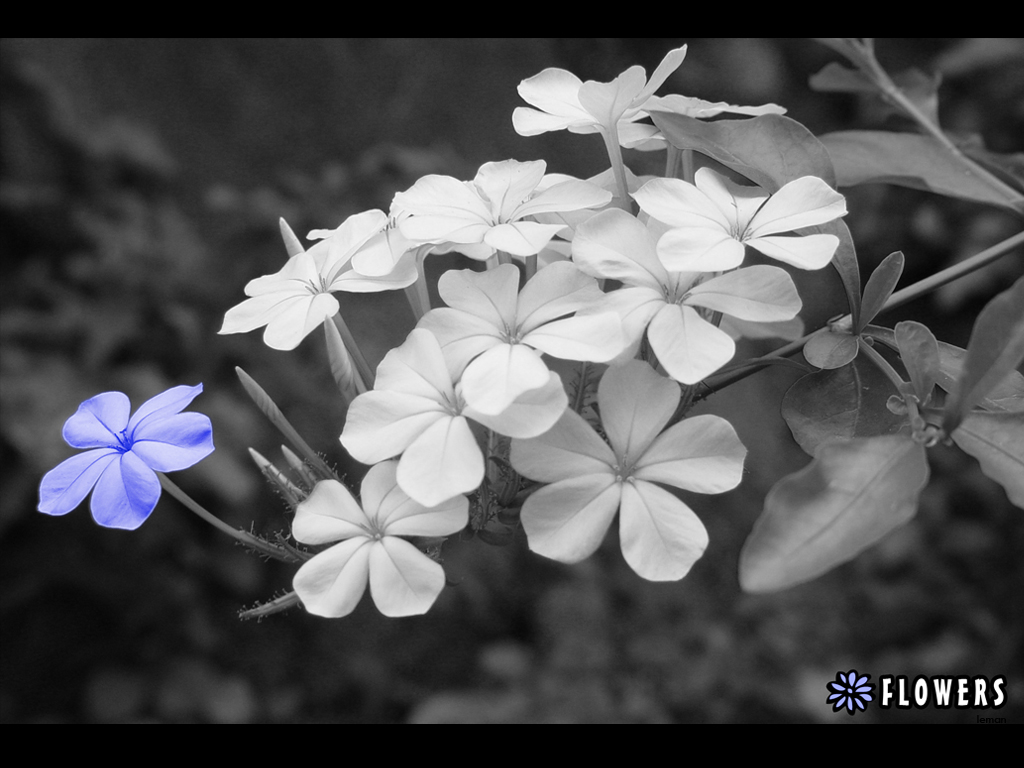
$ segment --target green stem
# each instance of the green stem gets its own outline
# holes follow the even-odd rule
[[[879,313],[899,306],[915,299],[943,285],[978,269],[1005,255],[1024,243],[1024,232],[1021,232],[979,253],[974,256],[892,294],[883,306]],[[819,334],[829,332],[832,325],[852,327],[852,316],[848,313],[834,323],[830,323],[764,356],[766,358],[787,357],[803,349],[809,340]],[[728,374],[711,383],[705,383],[706,390],[694,399],[698,401],[757,372],[760,367],[751,367]]]
[[[295,562],[296,558],[283,548],[271,544],[243,530],[234,528],[225,523],[197,503],[163,473],[157,472],[162,487],[191,511],[208,523],[245,546],[256,550],[276,559],[288,562]]]
[[[634,206],[629,192],[626,174],[616,127],[611,125],[608,131],[602,131],[601,136],[603,137],[618,191],[618,195],[621,201],[619,206],[631,215],[635,214]]]
[[[530,255],[525,257],[524,272],[524,281],[528,281],[537,273],[538,259],[538,255]]]
[[[961,152],[936,123],[931,120],[892,80],[876,59],[873,49],[873,43],[857,42],[853,43],[858,55],[852,59],[864,74],[868,76],[886,99],[903,111],[960,163],[970,168],[972,172],[993,189],[1010,200],[1019,200],[1021,196],[1018,192]]]

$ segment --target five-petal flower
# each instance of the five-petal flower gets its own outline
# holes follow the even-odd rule
[[[658,253],[667,268],[674,271],[723,271],[739,266],[744,260],[746,244],[767,256],[802,269],[820,269],[829,263],[839,244],[838,238],[832,234],[786,235],[797,229],[826,223],[846,214],[845,198],[817,177],[807,176],[790,181],[770,196],[758,187],[740,186],[709,168],[700,168],[695,175],[695,184],[676,179],[653,179],[635,193],[634,198],[644,212],[671,227],[658,242]]]
[[[598,387],[598,401],[602,425],[611,445],[603,441],[581,416],[568,408],[553,429],[534,439],[512,441],[510,462],[520,475],[549,484],[528,497],[520,515],[531,551],[570,564],[586,558],[598,548],[617,511],[623,555],[631,567],[643,578],[657,581],[682,579],[703,552],[709,539],[702,523],[683,502],[656,484],[664,484],[699,493],[721,493],[739,485],[746,451],[729,422],[707,414],[686,419],[665,430],[680,400],[680,387],[638,360],[607,369]]]
[[[556,422],[568,404],[559,376],[545,371],[545,385],[523,394],[499,414],[485,414],[467,405],[457,376],[453,376],[436,338],[427,330],[414,328],[404,344],[388,353],[378,368],[373,391],[362,394],[351,403],[340,442],[356,460],[371,464],[400,455],[396,479],[404,491],[420,503],[430,507],[454,496],[475,490],[484,478],[484,456],[471,429],[469,419],[499,433],[514,437],[533,437],[546,431]]]
[[[522,162],[508,160],[486,163],[480,168],[473,182],[463,182],[449,176],[433,175],[424,176],[409,189],[395,196],[394,206],[403,211],[398,226],[407,239],[422,243],[451,244],[451,248],[473,258],[484,260],[501,251],[516,256],[536,256],[565,226],[560,224],[540,223],[532,218],[540,214],[574,211],[602,206],[612,201],[611,193],[587,182],[567,178],[551,185],[543,184],[546,163],[542,161]]]
[[[681,64],[686,54],[686,45],[668,52],[648,81],[644,67],[632,66],[610,82],[582,81],[575,75],[563,69],[549,68],[521,82],[517,89],[521,97],[535,108],[519,107],[513,111],[513,126],[521,136],[532,136],[551,131],[567,129],[571,132],[582,134],[599,132],[625,146],[636,145],[657,134],[659,130],[653,126],[635,123],[648,115],[643,108],[650,97]]]
[[[306,562],[294,576],[293,587],[309,613],[326,617],[341,617],[353,612],[368,584],[376,607],[388,617],[423,614],[430,608],[445,586],[444,568],[400,536],[443,536],[459,532],[468,523],[468,499],[458,496],[430,509],[411,499],[396,483],[396,462],[383,462],[372,467],[361,482],[361,505],[342,484],[333,479],[321,481],[297,508],[292,528],[293,536],[299,542],[314,545],[338,542]]]
[[[671,377],[687,385],[699,382],[729,361],[735,353],[735,343],[730,335],[701,316],[698,307],[752,322],[777,322],[795,318],[802,304],[792,279],[784,269],[771,266],[753,266],[710,277],[698,272],[669,272],[658,257],[654,235],[634,217],[618,209],[599,213],[580,226],[573,242],[573,260],[585,272],[596,277],[619,280],[624,284],[590,307],[587,312],[614,311],[619,314],[635,351],[646,328],[651,347]]]
[[[571,262],[555,262],[538,271],[519,292],[519,270],[513,265],[505,265],[480,273],[467,270],[445,272],[438,282],[439,294],[449,307],[432,310],[421,319],[419,327],[428,329],[438,338],[455,371],[461,372],[462,390],[468,404],[481,413],[498,415],[523,393],[547,385],[549,372],[539,355],[543,352],[562,359],[601,362],[612,360],[624,350],[627,343],[619,317],[612,311],[583,316],[565,317],[601,299],[603,295],[595,279],[584,274]]]
[[[162,488],[156,472],[176,471],[196,464],[214,450],[210,419],[201,413],[180,413],[202,390],[201,386],[176,386],[148,400],[129,419],[130,399],[122,392],[106,392],[86,400],[66,422],[63,429],[64,440],[73,447],[90,450],[67,459],[42,478],[38,511],[53,515],[64,515],[76,508],[92,490],[91,511],[96,522],[106,527],[134,530],[146,520],[156,506]]]
[[[364,293],[404,288],[416,281],[417,273],[414,249],[402,257],[388,274],[374,276],[364,275],[354,270],[350,260],[372,241],[387,232],[388,218],[382,211],[373,210],[351,216],[334,231],[318,230],[310,234],[321,239],[306,251],[293,255],[279,272],[252,280],[245,286],[245,294],[251,298],[227,311],[219,334],[244,333],[266,325],[263,341],[274,350],[293,350],[312,331],[338,312],[341,306],[331,292],[338,291]]]

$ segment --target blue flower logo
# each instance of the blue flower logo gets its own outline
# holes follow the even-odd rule
[[[827,687],[831,693],[826,700],[833,705],[833,711],[837,712],[845,707],[849,715],[855,714],[856,708],[864,712],[866,703],[873,700],[872,691],[874,684],[868,684],[871,675],[867,674],[859,676],[853,669],[847,673],[837,672],[836,681],[827,683]]]

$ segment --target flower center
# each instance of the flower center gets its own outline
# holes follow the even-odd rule
[[[133,445],[133,441],[127,434],[127,428],[126,428],[115,435],[118,443],[117,449],[122,453],[130,451]]]
[[[305,287],[313,296],[323,293],[328,293],[328,286],[326,278],[320,274],[318,277],[319,285],[310,279]]]

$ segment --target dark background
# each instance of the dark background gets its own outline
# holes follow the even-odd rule
[[[689,575],[677,584],[644,583],[623,563],[614,532],[594,558],[567,568],[530,554],[522,537],[506,548],[460,539],[444,547],[449,587],[427,616],[395,620],[380,617],[369,598],[346,620],[322,620],[296,609],[260,622],[239,622],[236,612],[288,589],[292,570],[245,553],[165,496],[142,529],[127,533],[96,527],[85,506],[60,519],[35,512],[40,476],[73,452],[60,438],[61,425],[82,400],[107,389],[126,391],[135,405],[172,385],[204,382],[205,392],[190,407],[212,417],[217,452],[174,479],[229,523],[268,534],[288,526],[283,506],[248,460],[248,445],[278,461],[280,439],[241,391],[232,369],[240,364],[263,385],[312,444],[354,475],[337,442],[344,416],[317,333],[290,354],[265,348],[258,334],[217,336],[224,311],[241,301],[246,281],[277,270],[286,258],[276,228],[282,215],[300,235],[389,201],[426,172],[470,178],[486,160],[545,158],[550,171],[589,176],[605,168],[599,139],[562,133],[520,138],[510,125],[519,81],[553,65],[588,79],[609,80],[634,62],[651,70],[680,39],[600,39],[320,39],[302,40],[4,39],[0,48],[0,353],[0,584],[0,718],[4,722],[200,721],[204,722],[539,721],[851,721],[825,705],[826,683],[848,668],[879,675],[1006,674],[1010,704],[1002,711],[869,711],[852,720],[973,722],[978,714],[1022,718],[1024,697],[1024,521],[1003,492],[955,448],[931,450],[932,477],[914,521],[850,563],[809,584],[767,597],[741,594],[736,575],[738,552],[772,483],[807,463],[777,413],[793,371],[769,369],[712,398],[706,408],[730,418],[750,452],[744,484],[725,496],[687,498],[710,530],[711,546]],[[690,39],[686,62],[661,90],[742,104],[779,103],[814,132],[875,126],[880,113],[868,99],[811,92],[806,78],[837,55],[808,39]],[[980,133],[993,151],[1024,151],[1024,42],[949,38],[879,40],[879,58],[892,72],[911,65],[944,73],[940,113],[946,129]],[[898,248],[908,256],[903,286],[1013,234],[1020,222],[1000,212],[911,190],[871,185],[849,191],[850,223],[865,271]],[[1017,255],[887,317],[925,320],[941,339],[964,346],[979,308],[1023,271]],[[344,313],[374,365],[413,325],[400,296],[341,296]],[[834,273],[800,276],[809,327],[845,310]],[[650,157],[629,153],[634,171],[657,170]]]

